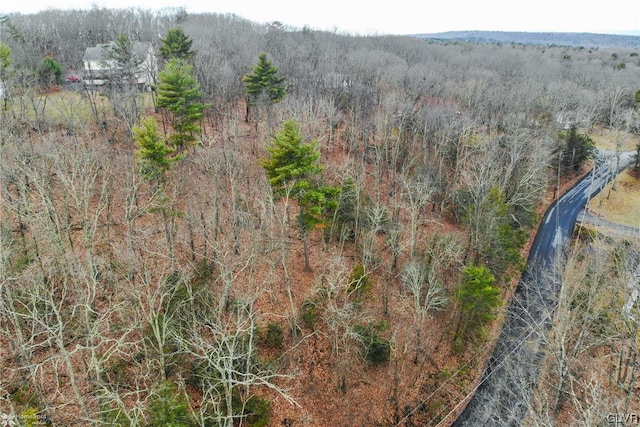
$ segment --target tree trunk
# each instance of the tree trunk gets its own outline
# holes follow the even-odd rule
[[[307,231],[303,231],[303,236],[304,256],[304,260],[305,264],[304,271],[307,272],[311,272],[312,270],[310,264],[309,256],[308,239],[308,235]]]

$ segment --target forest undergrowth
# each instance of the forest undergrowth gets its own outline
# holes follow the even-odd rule
[[[481,374],[544,208],[589,169],[594,126],[637,134],[639,124],[635,98],[639,63],[635,52],[587,50],[577,48],[432,42],[402,37],[355,37],[272,24],[258,25],[232,16],[97,9],[91,12],[56,12],[10,17],[11,28],[20,35],[10,38],[3,72],[11,92],[2,109],[0,241],[0,410],[24,426],[35,420],[55,425],[306,426],[438,425],[447,421]],[[61,83],[62,90],[49,90],[56,77],[53,57],[72,70],[81,66],[77,47],[116,40],[114,55],[122,62],[112,81],[129,78],[132,70],[124,58],[131,40],[147,41],[161,54],[173,37],[182,37],[185,50],[161,56],[159,83],[151,93],[135,85],[109,84],[97,90]],[[45,68],[41,30],[55,26]],[[292,149],[279,159],[297,159],[274,173],[276,147]],[[567,400],[560,394],[546,421],[560,419]],[[179,85],[187,103],[172,102],[168,93]],[[266,91],[251,75],[270,75]],[[86,30],[84,39],[71,30],[70,20]],[[562,375],[561,392],[573,384]],[[621,276],[632,264],[619,262]]]

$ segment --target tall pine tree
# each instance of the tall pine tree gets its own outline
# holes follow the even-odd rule
[[[285,97],[286,93],[285,77],[277,77],[278,69],[267,58],[265,53],[261,53],[258,58],[258,62],[253,68],[251,73],[244,76],[243,80],[246,85],[248,97],[247,102],[245,121],[249,121],[250,107],[262,104],[268,105],[277,103]]]
[[[482,328],[490,321],[494,319],[497,313],[497,309],[501,304],[501,293],[496,283],[495,277],[491,273],[487,267],[483,266],[470,265],[463,270],[462,281],[457,293],[458,302],[461,308],[460,321],[456,334],[456,349],[461,350],[465,340],[471,337],[472,332],[478,332],[478,336],[483,334]]]
[[[166,109],[172,114],[172,124],[175,132],[170,138],[173,144],[179,149],[183,149],[194,142],[201,129],[200,122],[202,118],[205,105],[200,102],[203,95],[199,85],[193,74],[193,67],[182,59],[171,59],[159,74],[159,83],[157,87],[158,97],[157,106]]]
[[[300,208],[298,218],[298,223],[303,235],[305,263],[305,271],[311,271],[309,259],[308,234],[314,229],[325,225],[328,211],[336,208],[339,189],[335,187],[323,186],[319,184],[319,175],[323,168],[318,162],[320,154],[316,140],[303,144],[299,123],[292,119],[284,123],[283,129],[277,132],[267,149],[269,157],[263,160],[262,164],[276,196],[296,199]]]
[[[167,61],[175,59],[191,60],[193,56],[193,52],[191,51],[192,41],[185,33],[181,27],[177,27],[169,30],[166,37],[161,40],[162,44],[159,51],[160,57]]]
[[[563,144],[563,152],[559,153],[561,166],[562,167],[561,174],[566,174],[572,172],[577,172],[585,161],[593,157],[595,149],[595,144],[588,135],[579,133],[575,125],[571,125],[569,129],[560,134]]]
[[[157,121],[152,117],[146,117],[141,120],[140,126],[134,127],[133,132],[136,145],[140,148],[135,152],[141,173],[146,179],[155,181],[161,184],[165,182],[166,178],[166,173],[171,170],[174,164],[184,157],[180,155],[174,155],[175,148],[168,145],[166,140],[159,135],[157,129]]]

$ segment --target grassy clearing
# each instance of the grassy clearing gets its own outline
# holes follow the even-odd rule
[[[615,150],[617,144],[621,144],[620,151],[631,151],[636,150],[636,146],[640,143],[640,137],[636,135],[627,132],[617,131],[610,129],[604,128],[600,126],[596,126],[590,136],[598,148],[609,150]]]
[[[595,197],[589,202],[589,209],[594,213],[609,221],[625,225],[636,227],[640,227],[640,173],[629,168],[620,174],[615,182],[610,183]]]
[[[83,94],[74,92],[59,92],[48,95],[46,112],[48,121],[67,123],[77,123],[88,124],[92,119],[91,109],[87,98]],[[108,101],[99,102],[99,111],[106,110]]]
[[[14,116],[22,116],[31,120],[35,119],[36,113],[40,116],[44,115],[45,120],[50,123],[59,123],[69,127],[86,126],[94,122],[91,105],[87,95],[84,91],[65,91],[42,94],[25,94],[21,99],[15,98],[11,104],[10,109],[14,110]],[[113,109],[106,93],[100,92],[93,93],[99,118],[113,117]],[[149,114],[154,110],[153,101],[150,93],[145,92],[138,95],[137,102],[141,115]]]
[[[640,174],[629,168],[620,174],[615,182],[609,184],[595,197],[589,202],[589,210],[606,220],[616,223],[640,228]],[[618,144],[620,151],[634,151],[640,142],[638,135],[616,131],[599,126],[594,129],[590,136],[598,148],[608,150],[615,150]]]

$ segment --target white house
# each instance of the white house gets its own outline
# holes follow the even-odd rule
[[[86,86],[100,86],[106,84],[110,77],[118,73],[113,73],[120,68],[116,60],[110,58],[110,51],[116,46],[114,41],[104,44],[99,44],[94,47],[87,47],[83,58],[84,68],[83,80]],[[133,42],[132,45],[133,57],[136,67],[134,72],[137,84],[148,88],[152,86],[155,82],[158,67],[156,57],[151,43]]]
[[[564,110],[556,113],[555,118],[556,122],[560,125],[566,130],[570,129],[574,125],[578,127],[585,126],[589,125],[589,120],[588,116],[584,113],[574,110]]]

